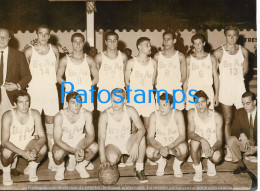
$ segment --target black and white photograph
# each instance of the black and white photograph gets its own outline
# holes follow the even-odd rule
[[[257,0],[0,0],[0,190],[258,190],[257,100]]]

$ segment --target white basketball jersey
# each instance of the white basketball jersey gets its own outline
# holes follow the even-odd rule
[[[146,65],[145,66],[140,64],[137,60],[135,56],[134,59],[134,66],[132,71],[130,75],[130,84],[132,89],[142,89],[146,90],[149,89],[153,89],[153,84],[152,79],[154,71],[154,68],[150,57],[149,63]]]
[[[74,87],[74,90],[83,89],[87,91],[89,91],[90,88],[92,84],[91,75],[88,62],[87,63],[86,53],[84,56],[84,59],[81,64],[73,64],[69,56],[67,54],[67,65],[65,73],[67,83],[68,82],[69,82],[73,83]],[[66,88],[66,92],[70,90],[70,88],[67,90]]]
[[[62,131],[62,140],[68,144],[69,145],[73,145],[81,140],[85,135],[83,131],[84,131],[85,121],[83,114],[83,109],[81,109],[79,113],[80,115],[80,116],[76,122],[72,123],[68,120],[64,112],[64,110],[61,110],[62,118],[63,116]]]
[[[32,47],[32,55],[30,61],[30,66],[29,66],[32,77],[32,79],[29,84],[29,86],[33,86],[42,87],[42,86],[46,87],[50,85],[56,84],[57,81],[56,76],[56,69],[55,65],[56,61],[56,57],[53,50],[51,45],[48,46],[50,47],[49,52],[45,55],[41,55],[37,52],[33,46]]]
[[[220,82],[221,86],[225,86],[225,83],[236,85],[236,83],[244,83],[243,68],[244,57],[241,50],[241,46],[239,44],[239,49],[237,53],[234,55],[229,54],[222,45],[223,53],[222,59],[219,65],[219,66],[220,76],[219,74]]]
[[[169,58],[163,56],[161,52],[159,52],[158,67],[157,73],[158,71],[157,78],[157,89],[172,89],[181,87],[182,84],[181,79],[181,73],[179,56],[179,52],[177,50],[176,53],[172,56]]]
[[[211,147],[214,145],[217,139],[216,133],[216,129],[215,114],[213,109],[212,115],[209,121],[205,122],[201,120],[201,119],[198,115],[198,113],[196,107],[195,108],[194,118],[195,126],[195,133],[204,138],[208,141]]]
[[[213,81],[212,64],[210,54],[208,54],[208,56],[204,59],[200,60],[195,58],[191,55],[190,56],[190,66],[189,73],[188,86],[189,88],[199,86],[211,86],[213,85]]]
[[[125,105],[124,107],[124,112],[123,117],[121,121],[117,121],[113,119],[113,118],[109,112],[108,109],[106,110],[108,115],[108,120],[106,132],[106,135],[105,145],[107,145],[106,143],[111,143],[115,142],[123,144],[125,144],[130,136],[131,132],[131,123],[130,118],[127,112],[126,107]]]
[[[118,51],[118,55],[117,58],[113,59],[108,58],[103,52],[101,52],[102,58],[102,64],[99,71],[99,81],[97,86],[100,88],[105,88],[111,90],[115,88],[125,88],[124,75],[123,58],[120,51]]]
[[[12,108],[12,113],[13,121],[10,127],[10,136],[9,141],[13,143],[22,142],[28,142],[33,139],[33,134],[35,130],[34,124],[34,120],[31,114],[31,110],[27,111],[29,112],[29,116],[28,120],[24,125],[19,122],[16,116],[16,114],[14,110]]]
[[[156,133],[155,140],[162,144],[164,146],[166,146],[172,143],[179,137],[179,133],[177,125],[174,118],[175,114],[175,110],[172,110],[172,114],[169,121],[168,121],[167,125],[164,125],[161,121],[159,113],[156,111],[155,110],[156,116]]]

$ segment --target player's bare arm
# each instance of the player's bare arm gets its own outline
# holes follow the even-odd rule
[[[59,65],[59,51],[57,47],[53,45],[51,45],[55,55],[56,59],[55,67],[56,71],[56,73]]]
[[[126,69],[126,63],[127,65],[128,58],[126,54],[121,52],[121,53],[123,60],[123,69],[124,73]]]
[[[89,65],[90,71],[93,78],[92,83],[92,85],[96,85],[97,84],[99,79],[99,75],[97,67],[95,62],[94,59],[88,56],[87,57],[87,61]]]
[[[153,77],[152,75],[152,80],[153,86],[155,84],[155,80],[157,75],[157,62],[153,59],[151,58],[152,63],[154,68]]]
[[[65,79],[63,77],[66,70],[67,64],[67,58],[65,55],[60,61],[59,66],[57,72],[57,79],[58,83],[62,84],[60,83],[65,82]]]
[[[212,67],[212,71],[214,83],[215,92],[214,101],[214,105],[217,106],[218,106],[219,102],[219,79],[218,66],[216,58],[212,55],[211,55],[210,59],[211,57]]]
[[[128,61],[126,66],[125,75],[125,80],[126,86],[130,84],[130,75],[134,65],[134,59],[133,58],[129,60]]]
[[[95,61],[98,71],[100,69],[102,62],[102,55],[103,54],[99,53],[95,56]]]
[[[32,55],[32,47],[31,46],[27,48],[24,52],[26,59],[28,63],[29,64],[30,64],[30,60]]]
[[[243,68],[243,72],[244,76],[246,76],[248,72],[249,68],[249,64],[248,57],[249,54],[247,49],[241,46],[242,53],[244,57]]]
[[[176,109],[172,112],[175,112],[175,116],[173,117],[176,119],[174,119],[177,125],[178,130],[179,134],[179,137],[172,143],[168,145],[167,144],[168,149],[172,149],[174,148],[184,141],[185,141],[186,136],[185,131],[185,126],[184,117],[181,111],[180,111]]]
[[[186,60],[184,54],[179,52],[180,65],[181,75],[181,81],[184,86],[184,84],[187,78],[187,67]]]
[[[188,86],[187,88],[188,84],[189,77],[190,71],[190,58],[192,57],[188,56],[186,59],[186,80],[183,86],[184,93],[185,91],[186,93]]]
[[[154,111],[150,116],[149,119],[149,127],[147,133],[147,140],[150,145],[157,150],[160,150],[163,146],[162,144],[155,140],[154,135],[155,137],[156,125],[156,115]]]

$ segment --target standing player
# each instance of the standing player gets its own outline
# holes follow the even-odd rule
[[[88,93],[91,88],[91,85],[96,85],[98,81],[98,71],[95,63],[93,59],[88,55],[84,54],[83,49],[85,42],[84,36],[80,33],[74,33],[71,37],[72,46],[74,51],[68,55],[60,60],[60,62],[57,73],[57,79],[59,83],[60,83],[65,81],[63,77],[65,72],[66,81],[71,82],[74,86],[74,91],[81,89],[85,89]],[[94,110],[94,105],[91,101],[91,98],[90,94],[87,94],[87,99],[87,103],[83,103],[82,106],[85,109],[91,112]],[[74,155],[69,154],[70,160],[69,164],[67,168],[68,171],[74,171],[76,162]],[[70,85],[66,87],[66,92],[68,92],[72,89]],[[67,102],[64,103],[64,108],[68,107],[67,106]],[[94,166],[92,164],[87,167]],[[93,77],[93,80],[90,78]]]
[[[36,109],[40,112],[44,111],[45,119],[45,123],[48,142],[48,147],[49,151],[48,155],[49,159],[49,163],[48,168],[55,172],[56,165],[54,164],[51,151],[53,146],[53,126],[54,118],[55,114],[59,111],[59,105],[58,94],[56,84],[57,80],[56,75],[59,59],[59,53],[57,47],[47,43],[50,38],[50,29],[46,26],[39,26],[36,31],[37,35],[37,44],[26,49],[25,54],[27,59],[30,64],[29,66],[32,77],[32,79],[29,85],[28,92],[31,96],[31,108]]]
[[[165,92],[160,97],[159,110],[152,113],[149,119],[149,127],[147,137],[148,143],[151,144],[147,147],[146,154],[149,159],[158,163],[158,168],[156,174],[158,176],[163,176],[167,161],[166,157],[170,154],[176,156],[173,164],[174,176],[177,177],[182,177],[183,175],[180,167],[182,163],[186,159],[188,152],[187,144],[185,141],[185,126],[184,119],[183,115],[181,111],[172,109],[173,98],[171,94],[168,95],[168,103]]]
[[[149,94],[148,90],[152,90],[155,81],[156,73],[156,61],[149,57],[151,53],[151,46],[150,39],[146,37],[142,37],[137,40],[136,46],[139,52],[137,56],[138,57],[134,57],[128,61],[125,73],[125,77],[126,85],[130,85],[133,92],[138,89],[143,90],[146,98],[142,99],[143,96],[138,96],[134,100],[134,94],[130,97],[130,101],[129,105],[133,106],[136,109],[140,116],[143,116],[145,128],[148,128],[149,117],[152,112],[155,111],[155,102],[153,94],[151,96],[151,103],[149,103]]]
[[[175,33],[167,31],[163,33],[163,42],[164,50],[161,51],[154,56],[154,58],[157,62],[158,67],[157,70],[158,72],[156,82],[156,86],[157,90],[163,89],[167,90],[168,94],[173,94],[173,88],[174,90],[178,89],[182,90],[181,86],[185,84],[186,78],[186,63],[185,56],[181,53],[178,51],[174,49],[174,45],[176,42],[176,38]],[[177,92],[176,99],[177,101],[181,101],[183,96],[181,92]],[[184,102],[183,102],[176,105],[176,109],[183,110],[184,108]]]
[[[101,166],[101,168],[109,164],[117,164],[119,161],[122,154],[130,155],[130,159],[133,161],[136,161],[136,176],[138,180],[142,183],[148,182],[148,180],[144,173],[144,162],[145,150],[146,148],[144,134],[145,136],[145,129],[137,112],[133,107],[125,105],[126,94],[123,89],[115,88],[111,93],[111,104],[113,105],[101,113],[98,126],[99,151]],[[131,119],[136,126],[138,130],[136,133],[131,134]]]
[[[13,184],[11,177],[10,172],[11,165],[16,155],[20,155],[30,163],[24,171],[24,174],[29,174],[29,182],[35,182],[39,180],[36,173],[37,167],[46,154],[47,148],[45,145],[46,139],[44,131],[42,124],[40,113],[36,110],[30,108],[30,96],[27,92],[23,91],[18,91],[13,97],[16,108],[8,111],[4,113],[2,120],[2,127],[1,132],[2,136],[1,159],[3,167],[3,183],[5,186],[9,186]],[[35,139],[34,132],[36,132],[38,139]]]
[[[224,33],[226,37],[226,44],[220,47],[214,51],[214,56],[216,57],[219,64],[220,81],[219,98],[220,103],[225,124],[225,138],[226,140],[230,137],[231,133],[230,126],[231,128],[231,123],[233,119],[232,112],[232,107],[233,105],[238,109],[243,107],[241,101],[242,94],[245,92],[244,76],[248,73],[248,50],[240,45],[236,44],[239,36],[239,31],[237,27],[233,26],[228,26],[224,29]],[[232,159],[230,152],[228,152],[225,160],[231,161]]]
[[[57,171],[55,177],[56,180],[63,180],[64,178],[65,165],[64,164],[64,158],[70,153],[74,154],[77,162],[76,169],[79,173],[81,178],[88,178],[89,175],[85,168],[89,163],[89,162],[96,154],[98,150],[98,146],[94,141],[95,136],[93,123],[92,122],[92,113],[82,108],[82,104],[77,102],[78,98],[81,102],[82,101],[81,97],[76,98],[79,94],[76,92],[72,92],[67,95],[66,100],[68,103],[68,107],[60,111],[55,117],[54,124],[55,122],[54,135],[54,142],[53,151],[54,160],[57,165]]]
[[[211,103],[210,108],[212,109],[219,104],[218,98],[219,94],[219,83],[218,66],[215,57],[204,51],[204,47],[206,43],[205,37],[203,35],[199,34],[194,34],[196,35],[192,36],[191,41],[193,43],[194,49],[194,53],[187,57],[187,72],[188,76],[187,79],[187,83],[186,100],[192,100],[191,96],[188,92],[192,89],[199,90],[203,90],[208,96]],[[186,103],[186,109],[188,110],[195,107],[195,104],[187,102]],[[212,85],[214,84],[215,94],[214,93]]]
[[[201,157],[205,157],[208,158],[207,163],[208,170],[207,175],[210,176],[215,176],[216,174],[215,164],[220,162],[222,157],[222,152],[223,134],[222,130],[223,120],[221,115],[215,111],[209,109],[210,102],[208,97],[204,91],[202,90],[195,93],[199,100],[195,105],[195,108],[188,111],[188,136],[191,140],[190,144],[191,146],[191,157],[193,161],[193,167],[195,170],[195,175],[192,180],[198,182],[202,181],[202,170]]]
[[[125,86],[124,79],[124,75],[125,67],[127,60],[127,56],[123,53],[117,49],[119,37],[117,33],[113,32],[108,32],[105,36],[105,43],[107,47],[107,49],[106,50],[96,55],[95,59],[97,66],[99,70],[99,81],[97,86],[98,86],[100,92],[103,88],[104,89],[108,90],[110,92],[115,88],[124,88]],[[103,102],[98,101],[97,109],[101,112],[103,111],[110,106],[112,102],[108,101],[108,97],[105,93],[105,92],[100,94],[100,98],[101,100]],[[109,102],[106,103],[101,103],[107,101]]]

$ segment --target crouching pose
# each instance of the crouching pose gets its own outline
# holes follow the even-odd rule
[[[2,120],[2,128],[1,132],[2,137],[1,156],[1,160],[3,167],[3,183],[5,186],[9,186],[13,184],[10,173],[12,163],[16,155],[19,155],[26,159],[29,163],[29,164],[24,171],[24,174],[29,174],[29,182],[35,182],[39,180],[36,173],[37,167],[40,162],[44,157],[46,153],[47,149],[46,144],[45,146],[46,139],[42,124],[40,113],[36,110],[30,108],[30,95],[26,92],[20,90],[15,94],[13,98],[16,108],[15,108],[4,113]],[[33,136],[34,132],[38,136]]]
[[[145,135],[145,129],[137,112],[133,107],[125,105],[125,97],[126,95],[123,89],[115,88],[111,93],[111,98],[112,106],[107,109],[101,113],[98,126],[99,128],[98,134],[99,144],[99,153],[100,157],[101,167],[102,168],[110,164],[116,165],[119,161],[122,154],[130,155],[130,159],[133,161],[136,161],[136,176],[140,183],[148,182],[148,180],[144,173],[144,161],[145,151],[146,147],[144,133]],[[131,119],[135,125],[138,129],[136,133],[131,134]]]
[[[185,159],[187,157],[188,151],[187,143],[185,141],[185,126],[184,119],[183,115],[181,111],[172,109],[173,98],[171,94],[167,96],[164,92],[160,97],[159,109],[151,114],[149,121],[149,127],[148,131],[147,138],[149,145],[146,150],[146,154],[149,159],[158,163],[158,168],[156,174],[158,176],[163,176],[165,168],[167,164],[167,160],[166,158],[169,154],[176,156],[173,164],[174,176],[177,177],[182,177],[183,175],[180,167],[182,163]]]
[[[221,149],[223,141],[223,137],[222,128],[223,120],[221,115],[215,111],[209,109],[210,102],[208,97],[204,91],[200,90],[194,94],[198,97],[198,101],[195,105],[195,108],[188,111],[188,136],[191,140],[191,157],[193,161],[193,167],[195,170],[195,175],[192,180],[198,182],[202,181],[202,170],[201,157],[205,157],[208,158],[207,163],[208,170],[207,173],[208,176],[216,176],[216,171],[215,164],[220,163],[222,156],[222,151]]]
[[[82,102],[81,98],[77,92],[72,92],[67,95],[66,100],[68,103],[68,107],[62,110],[55,116],[54,125],[55,125],[54,132],[54,143],[53,151],[54,161],[57,166],[57,169],[55,177],[56,180],[63,180],[64,176],[65,168],[64,159],[69,153],[74,154],[77,162],[76,169],[79,173],[81,178],[88,178],[89,175],[85,168],[89,163],[91,159],[95,156],[98,150],[98,146],[94,141],[95,134],[94,131],[94,127],[92,121],[92,113],[82,108],[82,104],[78,102]],[[83,130],[85,126],[85,131]]]

